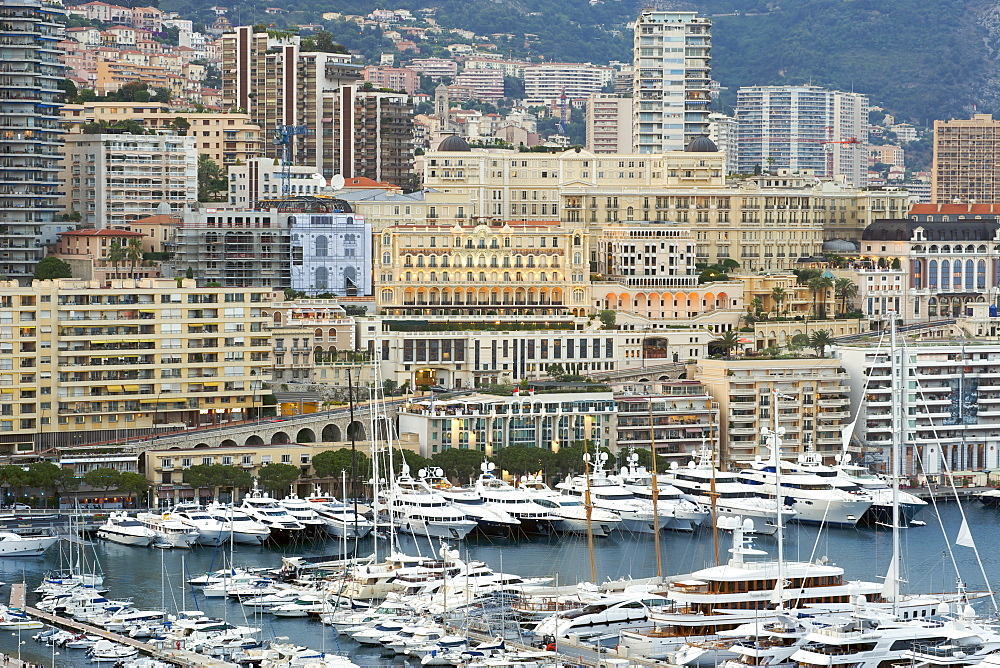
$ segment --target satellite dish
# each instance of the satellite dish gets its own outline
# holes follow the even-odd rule
[[[673,460],[670,464],[670,466],[671,470],[676,471],[679,467],[677,462]]]
[[[585,462],[589,462],[591,461],[591,457],[590,453],[584,453],[583,458]]]
[[[330,188],[336,191],[344,188],[346,182],[344,177],[339,174],[332,176],[329,183]]]
[[[496,467],[495,463],[491,462],[490,461],[488,465],[488,469],[489,471],[493,471],[497,468]]]
[[[944,602],[939,605],[937,613],[939,615],[946,615],[950,613],[950,607],[948,603]]]
[[[695,462],[691,461],[689,461],[687,465],[689,469],[693,469],[696,467]],[[676,462],[673,463],[676,464]]]
[[[420,478],[426,477],[427,473],[427,469],[423,468],[420,468],[418,472],[418,477],[422,477]]]
[[[438,467],[434,469],[434,471],[436,476],[443,476],[444,474],[443,468]]]
[[[608,454],[609,453],[603,452],[601,453],[600,454],[600,461],[605,462],[608,460]]]

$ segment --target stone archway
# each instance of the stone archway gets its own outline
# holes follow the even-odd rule
[[[304,428],[299,430],[296,436],[295,443],[312,443],[316,442],[316,438],[315,433],[312,429],[308,428]]]
[[[271,438],[271,444],[289,444],[291,440],[288,434],[282,431],[280,431],[273,434]]]
[[[220,447],[230,448],[239,446],[234,440],[230,439],[225,439],[220,443]]]
[[[263,439],[257,435],[253,435],[246,439],[245,444],[247,446],[252,446],[263,445],[264,443]]]
[[[354,421],[349,424],[347,430],[347,435],[349,440],[366,440],[367,438],[365,426],[361,421]]]
[[[339,426],[331,423],[326,425],[321,432],[322,440],[324,442],[340,442],[342,439],[342,433]]]

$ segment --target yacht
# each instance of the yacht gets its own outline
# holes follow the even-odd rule
[[[613,512],[593,507],[593,501],[591,504],[589,522],[584,500],[562,494],[546,485],[540,477],[529,475],[520,482],[518,488],[527,493],[532,500],[559,518],[552,522],[553,528],[560,533],[592,534],[597,537],[606,537],[620,525],[622,519]]]
[[[679,531],[692,531],[707,521],[710,522],[710,512],[703,506],[683,498],[681,491],[669,483],[662,482],[657,475],[657,512],[669,514],[670,519],[664,528]],[[633,452],[630,456],[630,465],[623,466],[614,478],[637,499],[648,501],[651,508],[653,504],[652,474],[643,467],[637,465],[637,455]]]
[[[812,614],[846,608],[855,597],[876,594],[882,591],[882,583],[844,582],[842,568],[823,563],[746,559],[753,556],[766,556],[766,552],[754,548],[752,539],[753,523],[749,520],[724,517],[719,519],[719,528],[732,531],[733,541],[729,563],[699,570],[657,592],[671,602],[659,608],[650,617],[650,627],[624,630],[620,634],[619,644],[628,647],[630,653],[661,659],[678,651],[687,643],[699,644],[719,639],[719,634],[749,623],[768,623],[791,608],[802,608]]]
[[[380,493],[379,503],[387,510],[389,519],[400,531],[418,536],[463,540],[476,526],[476,522],[468,519],[463,512],[457,509],[443,497],[429,488],[425,483],[411,477],[409,467],[404,465],[402,470],[388,490]]]
[[[157,534],[138,520],[130,517],[124,512],[111,513],[105,522],[97,530],[98,537],[114,542],[126,545],[149,547],[155,541]]]
[[[759,458],[739,473],[739,479],[748,484],[759,486],[762,496],[781,501],[797,512],[793,520],[799,522],[825,524],[831,526],[856,526],[872,504],[871,500],[836,487],[828,479],[809,472],[804,472],[794,464],[780,460],[780,490],[776,485],[778,478],[776,465],[773,460],[764,462]]]
[[[546,508],[536,503],[522,490],[517,489],[509,483],[494,475],[495,465],[491,462],[483,462],[482,471],[474,487],[476,493],[489,507],[504,511],[520,522],[520,532],[525,533],[552,533],[553,523],[560,518]]]
[[[581,475],[572,476],[554,486],[563,494],[581,500],[585,499],[588,490],[594,507],[616,513],[621,519],[619,529],[633,533],[646,533],[651,534],[665,527],[672,518],[660,507],[654,515],[651,502],[637,498],[620,484],[607,476],[601,464],[606,460],[606,453],[601,453],[597,460],[597,465],[589,476]]]
[[[417,476],[431,488],[477,523],[476,531],[485,535],[511,536],[520,530],[521,522],[504,509],[487,502],[471,489],[451,484],[445,477],[443,469],[439,468],[421,469]]]
[[[349,504],[340,501],[334,497],[322,495],[317,487],[305,500],[324,522],[327,533],[337,538],[363,538],[373,531],[374,524],[366,518],[356,512]]]
[[[197,543],[199,536],[199,531],[180,519],[172,517],[169,513],[139,513],[136,518],[140,522],[155,533],[154,544],[165,547],[176,548],[190,548]]]
[[[582,637],[596,636],[647,623],[656,609],[670,604],[669,599],[657,594],[641,591],[631,592],[626,589],[626,593],[603,596],[582,608],[556,613],[542,620],[534,629],[534,634],[540,637],[551,636],[557,638],[565,638],[572,634]]]
[[[216,503],[206,507],[206,512],[225,525],[225,540],[231,540],[237,544],[244,544],[259,545],[267,541],[271,534],[271,530],[267,524],[258,521],[240,509]]]
[[[978,495],[980,502],[987,506],[996,506],[1000,505],[1000,489],[991,489],[993,490],[988,490]]]
[[[56,536],[41,535],[29,537],[7,531],[0,531],[0,557],[31,556],[39,556],[60,539]]]
[[[312,536],[317,535],[325,531],[326,523],[318,514],[313,506],[293,493],[278,502],[290,515],[304,525],[306,534]]]
[[[274,498],[260,491],[256,486],[256,481],[253,489],[243,500],[239,508],[252,518],[270,529],[270,539],[277,541],[284,541],[293,540],[303,535],[305,526],[297,520]]]
[[[179,521],[198,532],[197,543],[203,545],[215,546],[225,541],[228,532],[226,523],[222,520],[211,515],[196,503],[185,502],[176,504],[173,508],[167,511],[170,517]]]
[[[753,533],[768,535],[775,534],[778,505],[777,500],[760,496],[759,487],[744,483],[735,474],[716,470],[712,462],[713,452],[706,447],[693,453],[693,458],[684,469],[673,462],[669,473],[662,477],[681,492],[683,498],[706,507],[711,507],[714,494],[717,516],[734,516],[753,521]],[[782,519],[787,521],[797,514],[791,507],[781,506]]]

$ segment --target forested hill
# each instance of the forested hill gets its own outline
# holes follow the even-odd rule
[[[981,112],[1000,112],[1000,0],[696,0],[661,3],[660,8],[695,9],[713,18],[713,77],[727,89],[722,102],[732,104],[737,88],[744,85],[810,83],[866,93],[873,103],[904,119],[924,124],[934,119],[969,116],[975,106]],[[321,22],[320,14],[331,11],[364,15],[377,8],[435,9],[434,18],[442,27],[469,29],[481,35],[512,33],[516,38],[495,40],[499,51],[517,56],[544,56],[545,60],[606,62],[631,59],[631,36],[625,26],[647,2],[643,0],[608,0],[592,5],[586,0],[294,0],[279,4],[270,0],[241,0],[230,9],[229,20],[241,24],[273,21],[277,26]],[[329,23],[337,41],[370,57],[392,47],[372,31],[361,31],[354,25]],[[210,7],[226,0],[162,0],[161,7],[207,23],[213,19]],[[439,52],[444,44],[420,43],[423,56]],[[289,11],[280,15],[264,15],[264,7],[279,5]]]

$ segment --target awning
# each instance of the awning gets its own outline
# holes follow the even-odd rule
[[[124,390],[122,385],[110,385],[106,388],[109,393],[120,393]]]
[[[125,392],[138,392],[140,389],[139,385],[124,385],[123,388]]]
[[[184,397],[159,397],[157,398],[141,398],[140,401],[142,403],[173,403],[185,401]]]
[[[156,313],[156,311],[154,310],[140,310],[137,312],[142,313]]]

